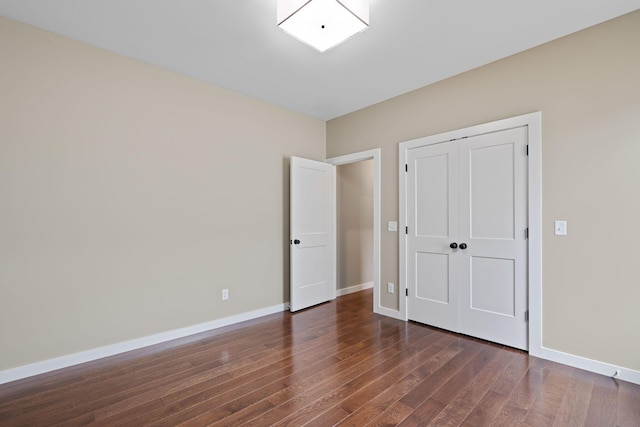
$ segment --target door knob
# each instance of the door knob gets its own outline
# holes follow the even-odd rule
[[[297,245],[301,243],[300,240],[296,239],[292,242]]]
[[[458,246],[461,247],[459,248],[463,250],[467,248],[467,244],[466,243],[462,243]]]
[[[458,245],[456,242],[452,242],[449,246],[451,247],[449,248],[455,249],[459,246]]]

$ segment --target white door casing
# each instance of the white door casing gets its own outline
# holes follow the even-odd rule
[[[373,257],[373,291],[374,295],[373,304],[373,312],[402,320],[406,320],[399,312],[382,306],[381,302],[380,275],[381,277],[380,264],[380,245],[381,217],[380,213],[381,207],[380,193],[381,189],[381,149],[377,148],[369,150],[348,154],[326,159],[326,162],[337,166],[365,160],[372,160],[374,172],[373,181],[373,202],[374,206],[373,217],[373,244],[374,248]]]
[[[525,318],[527,303],[527,243],[524,235],[527,225],[527,160],[526,155],[527,127],[521,127],[458,139],[408,148],[406,158],[408,168],[406,180],[406,220],[408,231],[406,238],[406,282],[408,290],[407,311],[409,319],[523,349],[527,348],[527,324]]]
[[[336,216],[335,205],[335,166],[325,163],[292,156],[290,175],[290,311],[297,311],[335,298],[335,220]]]

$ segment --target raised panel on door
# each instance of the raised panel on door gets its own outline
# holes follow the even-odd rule
[[[458,208],[457,147],[455,143],[446,142],[409,150],[408,155],[407,187],[408,213],[407,219],[408,229],[407,247],[408,255],[407,281],[408,291],[408,319],[454,331],[458,330],[458,261],[449,245],[457,239]]]
[[[335,216],[335,193],[334,166],[326,163],[294,157],[291,157],[291,190],[290,199],[291,245],[290,309],[296,311],[332,299],[335,291],[335,266],[333,225]]]
[[[526,153],[527,129],[523,127],[467,138],[459,142],[460,168],[460,241],[466,244],[467,248],[459,251],[460,261],[460,332],[488,340],[523,349],[527,349],[527,326],[525,318],[527,307],[527,244],[525,234],[527,226],[527,160]]]

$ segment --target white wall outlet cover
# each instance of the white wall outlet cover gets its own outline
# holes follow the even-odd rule
[[[388,283],[387,286],[387,292],[393,294],[394,292],[394,283]]]
[[[563,220],[556,220],[554,226],[554,234],[558,236],[563,236],[567,235],[567,221]]]
[[[388,221],[388,231],[393,232],[397,232],[398,228],[398,226],[397,221]]]

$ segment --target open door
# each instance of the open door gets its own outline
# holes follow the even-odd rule
[[[290,287],[290,311],[297,311],[335,298],[335,217],[335,166],[327,163],[300,158],[292,157],[290,177]]]

